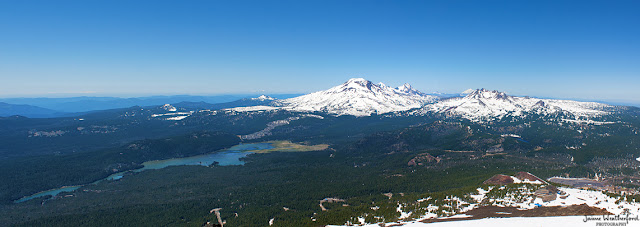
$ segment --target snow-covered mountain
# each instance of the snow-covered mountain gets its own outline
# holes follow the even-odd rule
[[[524,116],[528,113],[546,115],[560,113],[572,115],[574,117],[593,117],[607,114],[614,107],[609,105],[592,102],[582,102],[566,100],[543,99],[511,96],[499,91],[491,91],[484,89],[477,89],[465,96],[461,97],[446,99],[425,106],[417,112],[427,113],[429,112],[444,113],[448,115],[460,116],[474,121],[478,121],[500,119],[506,116]]]
[[[329,89],[293,98],[277,101],[277,105],[291,111],[310,112],[319,111],[339,115],[369,116],[372,114],[381,114],[391,112],[408,110],[421,107],[428,103],[434,102],[438,97],[427,95],[412,88],[410,84],[405,84],[397,88],[393,88],[385,85],[383,83],[375,84],[363,78],[353,78],[342,84]]]
[[[165,104],[159,108],[166,110],[167,111],[173,112],[177,111],[176,107],[175,107],[170,104]]]
[[[382,83],[375,84],[365,79],[359,78],[353,78],[342,84],[323,91],[316,92],[298,97],[281,100],[275,100],[269,104],[247,108],[231,109],[237,111],[244,111],[285,110],[297,112],[322,112],[339,115],[367,116],[392,112],[399,112],[416,109],[405,114],[412,115],[418,115],[434,113],[441,113],[447,116],[458,116],[474,121],[489,121],[503,118],[507,116],[522,117],[532,114],[545,115],[561,115],[569,120],[574,119],[587,120],[591,118],[608,114],[614,110],[615,106],[600,103],[565,100],[545,99],[512,96],[502,92],[483,89],[467,90],[461,94],[466,96],[441,99],[437,96],[425,94],[413,88],[408,83],[396,88],[387,86]],[[265,101],[274,99],[267,96],[257,98]]]
[[[469,94],[474,92],[476,90],[474,89],[468,89],[466,90],[461,93],[460,92],[460,96],[465,96]]]
[[[406,83],[401,86],[397,87],[396,90],[401,92],[405,94],[412,95],[425,96],[427,95],[413,88],[410,84]],[[384,85],[381,83],[380,83],[380,84]]]
[[[263,95],[258,96],[260,97],[255,98],[251,98],[251,100],[264,101],[271,100],[275,100],[275,98],[269,96]]]

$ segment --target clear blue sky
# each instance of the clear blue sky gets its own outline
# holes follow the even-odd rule
[[[612,100],[640,103],[640,1],[457,1],[453,0],[431,1],[190,1],[22,1],[0,0],[0,97],[76,95],[105,95],[136,96],[158,94],[289,93],[305,93],[329,88],[352,77],[361,77],[395,86],[408,82],[421,91],[454,93],[470,88],[487,88],[520,95],[598,100]]]

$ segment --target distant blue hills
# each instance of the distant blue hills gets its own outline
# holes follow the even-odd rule
[[[17,115],[33,118],[40,118],[55,117],[64,115],[66,113],[61,113],[61,112],[45,108],[30,105],[18,104],[11,104],[0,102],[0,117],[3,117]]]
[[[189,103],[193,105],[197,103],[200,106],[223,107],[228,105],[207,105],[211,104],[231,103],[250,98],[254,98],[258,96],[254,94],[241,94],[237,95],[197,96],[184,95],[168,96],[154,96],[130,98],[106,97],[87,97],[49,98],[6,98],[0,99],[0,117],[18,115],[33,118],[42,118],[72,116],[77,115],[73,113],[79,113],[112,109],[125,108],[135,106],[149,106],[181,103],[182,105]],[[298,96],[301,94],[275,94],[270,96],[279,99],[284,99]]]

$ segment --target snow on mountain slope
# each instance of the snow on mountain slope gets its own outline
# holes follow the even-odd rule
[[[174,112],[178,110],[173,106],[169,104],[165,104],[160,108],[165,110],[167,111]]]
[[[572,115],[576,118],[583,117],[592,117],[606,115],[613,106],[592,102],[582,102],[566,100],[543,99],[511,96],[499,91],[490,91],[483,89],[478,89],[463,97],[453,98],[439,101],[439,102],[427,105],[417,112],[426,113],[431,112],[440,113],[444,113],[448,115],[460,116],[475,121],[479,121],[496,119],[500,119],[506,116],[524,116],[529,113],[544,115],[558,113],[563,113]]]
[[[275,98],[269,96],[263,95],[260,96],[256,98],[251,98],[251,100],[263,101],[270,100],[275,100]]]
[[[467,96],[443,99],[417,91],[408,84],[395,88],[389,87],[382,83],[375,84],[365,79],[359,78],[354,78],[342,84],[323,91],[316,92],[298,97],[281,100],[276,100],[267,96],[262,96],[254,100],[275,100],[268,106],[259,106],[248,108],[240,108],[228,109],[235,111],[258,111],[285,110],[297,112],[322,112],[339,115],[367,116],[392,112],[398,112],[421,108],[407,113],[411,114],[443,113],[448,116],[458,116],[475,121],[490,121],[508,116],[517,117],[523,117],[529,114],[547,115],[554,114],[561,114],[565,117],[582,120],[607,114],[614,110],[614,106],[592,102],[582,102],[567,100],[541,99],[537,98],[511,96],[499,91],[490,91],[485,89],[469,90],[463,92]]]
[[[410,84],[406,83],[401,86],[397,87],[396,90],[405,94],[412,95],[424,96],[427,95],[413,88]]]
[[[408,84],[395,88],[389,87],[381,83],[375,84],[365,79],[359,78],[354,78],[342,84],[329,89],[293,98],[278,101],[277,104],[285,109],[292,111],[309,112],[319,111],[339,115],[369,116],[372,114],[380,114],[397,111],[403,111],[421,107],[426,104],[435,101],[437,97],[424,94],[414,89]]]
[[[472,89],[468,89],[466,90],[461,93],[460,92],[460,96],[465,96],[469,94],[474,92],[476,90]]]

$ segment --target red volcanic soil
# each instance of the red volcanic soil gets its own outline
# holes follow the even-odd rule
[[[523,180],[528,179],[526,180],[532,181],[532,182],[537,180],[541,182],[545,182],[545,181],[527,172],[519,172],[513,176],[521,180]]]
[[[514,183],[513,179],[509,176],[501,174],[498,174],[484,181],[483,184],[498,185],[504,185]]]

